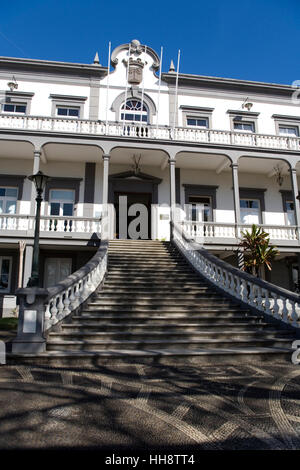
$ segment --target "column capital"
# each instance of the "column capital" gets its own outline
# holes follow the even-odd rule
[[[176,158],[169,158],[168,161],[169,164],[176,164]]]
[[[103,154],[102,158],[103,158],[104,161],[109,161],[110,159],[110,155],[108,154]]]
[[[40,157],[42,153],[43,152],[39,149],[40,150],[36,149],[33,151],[35,157]]]
[[[292,174],[296,174],[297,169],[295,168],[289,168],[289,172]]]

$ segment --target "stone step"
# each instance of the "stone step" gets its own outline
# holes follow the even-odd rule
[[[130,364],[161,365],[170,366],[207,365],[218,366],[221,364],[225,365],[256,364],[259,362],[274,364],[275,363],[290,363],[293,350],[287,347],[283,348],[261,347],[250,347],[237,348],[201,349],[185,350],[185,348],[168,350],[156,348],[150,351],[146,351],[138,349],[129,349],[107,350],[99,352],[87,351],[72,351],[56,350],[38,354],[22,354],[22,355],[7,353],[7,360],[9,364],[31,364],[43,366],[62,366],[85,367],[109,366],[115,364]]]
[[[176,286],[169,287],[167,290],[164,286],[156,287],[151,286],[145,287],[140,287],[138,286],[132,287],[131,283],[129,288],[123,287],[121,283],[118,286],[118,294],[122,295],[127,293],[128,295],[133,294],[140,295],[159,295],[163,296],[167,293],[169,296],[172,292],[175,295],[179,295],[183,296],[187,294],[215,293],[211,287],[205,286],[190,288]],[[103,290],[99,294],[100,298],[104,295],[115,295],[116,291],[113,287],[111,287],[105,282]]]
[[[132,289],[147,289],[151,290],[160,289],[164,289],[164,291],[187,289],[187,290],[200,289],[214,289],[203,282],[184,282],[184,284],[178,284],[167,279],[163,283],[159,281],[155,283],[155,279],[146,281],[148,280],[143,279],[141,280],[135,279],[131,282],[126,280],[111,280],[108,275],[104,283],[104,288],[114,289],[114,293],[116,288],[119,290],[121,287],[125,289],[127,288]]]
[[[94,308],[96,307],[103,308],[117,307],[122,309],[124,308],[137,309],[135,308],[146,306],[150,309],[164,309],[173,308],[175,309],[180,308],[191,309],[196,310],[200,306],[204,307],[207,306],[226,306],[230,307],[235,304],[229,300],[212,298],[207,297],[202,299],[197,299],[197,302],[192,302],[192,300],[176,299],[176,302],[166,299],[155,299],[151,298],[143,300],[144,299],[137,299],[133,300],[132,297],[129,302],[123,299],[113,298],[108,298],[96,299],[88,303],[89,307]]]
[[[162,246],[153,246],[149,247],[146,245],[142,246],[142,244],[140,247],[136,246],[128,247],[123,246],[119,246],[109,247],[108,252],[110,254],[114,254],[123,253],[127,255],[131,255],[129,254],[134,253],[140,255],[145,252],[146,253],[168,253],[173,254],[171,253],[181,254],[174,248]]]
[[[169,272],[166,278],[166,273],[162,273],[158,271],[149,272],[145,271],[145,272],[138,271],[135,273],[126,273],[126,277],[124,277],[124,273],[120,272],[114,272],[110,271],[107,276],[107,280],[123,279],[125,281],[130,282],[135,280],[137,281],[141,280],[143,282],[147,281],[150,282],[157,280],[163,280],[176,283],[178,281],[195,282],[199,282],[204,284],[203,278],[193,272],[189,273],[179,273],[175,274],[175,271]],[[209,285],[207,282],[205,285]]]
[[[247,310],[243,312],[239,310],[233,311],[226,311],[218,313],[206,311],[200,314],[197,312],[186,312],[185,314],[179,311],[175,312],[151,312],[147,314],[144,312],[136,312],[133,314],[128,312],[119,312],[118,310],[114,312],[108,311],[104,312],[83,311],[81,314],[72,316],[72,321],[78,321],[105,322],[110,319],[114,322],[130,320],[132,322],[137,322],[137,321],[156,324],[156,322],[160,323],[165,322],[177,323],[183,321],[187,321],[192,323],[199,322],[199,323],[208,321],[209,322],[218,323],[228,319],[232,321],[241,321],[248,323],[264,321],[263,315],[259,316],[255,316],[251,312]]]
[[[179,274],[189,274],[192,272],[194,272],[191,267],[185,265],[179,269],[178,266],[173,266],[170,262],[164,266],[157,265],[157,266],[152,265],[150,266],[145,265],[145,266],[118,265],[110,266],[108,268],[108,273],[114,273],[119,272],[123,274],[129,273],[136,273],[138,268],[138,272],[146,273],[146,274],[159,272],[162,273],[168,273],[175,272]]]
[[[185,261],[185,258],[179,253],[175,251],[171,252],[169,250],[151,251],[147,251],[142,249],[140,252],[135,252],[123,251],[125,252],[108,251],[108,258],[114,260],[131,260],[142,261],[146,259],[148,261],[156,261],[161,259],[164,260],[178,260]]]
[[[96,333],[106,336],[118,336],[123,337],[133,334],[142,338],[150,336],[161,336],[165,337],[174,336],[179,338],[184,335],[190,338],[205,334],[204,332],[212,334],[216,332],[223,333],[223,330],[233,333],[248,332],[257,334],[258,331],[267,330],[274,332],[279,330],[266,323],[262,322],[254,324],[246,324],[243,322],[235,322],[226,321],[215,324],[211,323],[203,323],[197,327],[202,329],[197,329],[193,323],[183,323],[179,325],[169,324],[167,323],[162,325],[156,324],[154,329],[152,324],[138,323],[124,323],[120,325],[119,323],[107,323],[97,327],[100,331]],[[52,333],[60,336],[60,335],[64,333],[58,332]],[[82,322],[78,324],[79,328],[85,322]]]
[[[122,258],[118,259],[113,259],[110,257],[108,257],[108,264],[112,267],[117,267],[119,264],[123,267],[129,267],[132,265],[146,267],[148,266],[153,267],[160,266],[164,267],[169,264],[174,266],[178,266],[179,269],[186,267],[188,267],[187,263],[181,259],[175,259],[168,257],[165,258],[158,255],[156,257],[152,257],[148,259],[143,258],[139,260],[134,257],[134,256],[130,258],[126,259]]]
[[[198,313],[212,313],[216,314],[224,312],[240,312],[249,311],[249,309],[240,307],[239,305],[223,306],[201,305],[193,308],[189,307],[175,306],[168,307],[159,305],[150,307],[146,305],[134,306],[134,307],[126,305],[121,308],[117,306],[113,305],[107,308],[102,306],[92,306],[90,302],[84,309],[82,313],[83,314],[87,313],[91,315],[101,316],[103,312],[108,313],[119,313],[117,314],[125,313],[129,314],[130,313],[136,315],[136,312],[146,314],[146,313],[150,316],[154,314],[169,313],[167,314],[175,313],[188,314],[192,315]]]
[[[131,349],[148,350],[152,348],[162,348],[165,350],[179,349],[180,348],[187,350],[216,348],[221,350],[227,347],[232,348],[245,347],[257,347],[261,346],[270,347],[290,347],[291,343],[290,339],[282,338],[271,338],[267,339],[263,338],[249,339],[225,339],[221,339],[181,340],[176,340],[172,341],[168,340],[156,340],[149,339],[142,341],[128,340],[124,341],[98,340],[79,340],[57,341],[51,339],[47,344],[47,350],[66,350],[79,351],[83,349],[86,351],[95,351],[108,350]]]
[[[193,301],[198,302],[206,299],[219,301],[219,298],[214,291],[208,291],[191,293],[176,291],[178,292],[168,293],[164,294],[163,292],[152,292],[144,293],[139,290],[133,291],[129,293],[124,292],[124,293],[119,292],[114,294],[113,296],[111,292],[107,292],[105,288],[94,298],[94,301],[101,302],[104,300],[106,301],[111,300],[119,302],[133,303],[139,302],[154,301],[155,303],[161,300],[164,304],[167,300],[168,301],[174,300],[175,303],[180,302],[185,302]],[[222,301],[229,301],[225,297]]]
[[[133,253],[123,252],[125,253],[108,252],[108,258],[110,259],[119,261],[120,260],[136,260],[137,262],[146,260],[149,261],[157,261],[157,259],[153,257],[155,256],[153,255],[159,255],[159,259],[166,260],[178,260],[185,261],[184,259],[179,253],[166,251],[160,251],[162,252],[153,253],[149,253],[145,252],[141,253]]]

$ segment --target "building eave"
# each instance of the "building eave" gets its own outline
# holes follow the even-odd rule
[[[212,89],[237,92],[267,94],[284,97],[290,97],[295,90],[295,86],[270,83],[251,81],[236,79],[216,77],[187,74],[179,74],[178,79],[178,86],[183,88],[190,87],[194,87],[206,89]],[[162,80],[166,82],[170,85],[175,85],[176,81],[176,72],[171,72],[162,74]]]
[[[106,76],[108,71],[107,67],[104,67],[97,64],[87,64],[52,61],[32,59],[5,57],[0,56],[0,70],[9,70],[12,72],[39,72],[64,75],[91,76],[100,78]]]

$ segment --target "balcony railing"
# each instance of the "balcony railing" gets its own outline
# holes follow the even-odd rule
[[[237,237],[242,237],[241,231],[251,230],[251,225],[238,225],[231,223],[209,222],[203,222],[183,221],[182,224],[184,231],[189,237],[199,241],[202,239],[205,241],[212,241],[217,238],[222,239],[234,239]],[[259,226],[263,228],[270,236],[270,240],[298,241],[297,226],[283,226],[279,225],[257,224]]]
[[[71,217],[41,216],[40,225],[40,231],[42,236],[51,236],[56,234],[65,236],[75,234],[80,234],[84,236],[84,238],[94,233],[101,233],[101,220],[95,218]],[[35,224],[35,217],[30,215],[0,214],[0,232],[22,231],[29,232],[34,230]]]
[[[7,129],[60,133],[73,133],[87,135],[92,135],[118,137],[136,138],[144,140],[154,139],[163,140],[170,140],[182,142],[200,143],[226,145],[255,147],[260,148],[269,148],[287,150],[300,151],[300,138],[235,132],[210,129],[201,129],[178,127],[174,129],[168,126],[155,126],[140,124],[134,124],[118,122],[109,122],[106,126],[106,123],[99,121],[76,119],[69,119],[35,116],[16,116],[9,114],[0,114],[0,129]]]

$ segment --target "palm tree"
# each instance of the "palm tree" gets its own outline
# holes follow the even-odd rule
[[[269,234],[262,229],[262,227],[258,227],[254,223],[250,232],[248,231],[242,232],[243,237],[239,245],[241,247],[250,255],[245,261],[245,268],[250,269],[252,274],[258,277],[261,272],[261,268],[265,265],[270,272],[271,270],[271,263],[279,253],[276,247],[270,246],[270,241]]]

